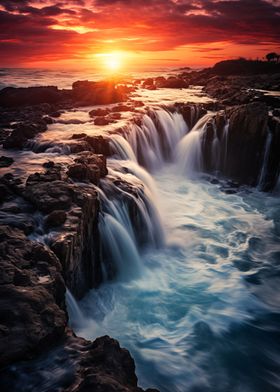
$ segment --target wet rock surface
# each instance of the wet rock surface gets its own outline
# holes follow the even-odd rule
[[[0,159],[0,165],[1,169],[3,167],[8,167],[14,162],[13,158],[4,156],[1,156]]]
[[[37,242],[30,241],[21,230],[5,226],[0,226],[0,288],[1,294],[0,305],[1,309],[0,330],[0,345],[1,355],[0,366],[29,357],[46,348],[63,335],[67,320],[64,301],[65,287],[61,272],[61,265],[56,256],[45,246]]]
[[[45,392],[50,390],[62,390],[66,392],[98,391],[105,392],[113,391],[116,392],[143,392],[143,389],[137,387],[137,378],[135,374],[135,367],[134,362],[128,351],[120,347],[117,341],[107,336],[100,337],[93,342],[90,342],[75,336],[68,330],[66,330],[65,336],[59,343],[58,347],[53,349],[42,355],[34,361],[24,362],[18,364],[0,371],[2,392],[15,391],[21,392],[26,391],[25,386],[27,378],[30,392],[37,389],[40,385],[40,391]],[[157,392],[157,389],[147,389],[146,392]]]
[[[263,103],[254,102],[249,104],[230,107],[216,114],[212,120],[208,123],[203,136],[202,150],[203,160],[203,167],[206,172],[213,172],[217,171],[221,174],[241,184],[245,184],[255,186],[259,185],[262,190],[271,191],[276,184],[279,174],[279,154],[275,151],[279,151],[279,122],[277,118],[269,116],[268,107]],[[267,160],[265,171],[262,175],[262,169],[264,166],[264,160]],[[219,151],[217,150],[215,155],[214,147],[215,143],[219,146]],[[227,124],[227,130],[224,129]]]
[[[66,168],[51,161],[45,162],[41,172],[30,175],[25,183],[7,174],[0,179],[2,203],[0,207],[0,289],[1,293],[0,338],[1,361],[0,380],[1,390],[18,391],[25,390],[28,376],[30,390],[44,390],[44,385],[51,380],[51,389],[57,384],[66,391],[87,391],[87,390],[139,392],[143,390],[137,387],[134,362],[127,350],[120,348],[118,342],[108,337],[102,337],[91,343],[76,337],[69,332],[67,325],[68,319],[65,302],[65,292],[67,286],[78,299],[90,288],[98,285],[101,280],[101,266],[99,256],[99,242],[97,226],[99,207],[97,193],[92,184],[98,184],[99,180],[107,174],[106,161],[105,157],[88,151],[77,155],[75,163]],[[46,381],[47,364],[54,352],[58,353],[53,365],[57,367],[56,382],[50,377]],[[24,217],[24,225],[28,226],[28,219],[34,220],[28,230],[18,227],[21,221],[20,216]],[[36,368],[41,360],[43,351],[44,362],[40,369]],[[40,238],[45,238],[46,245],[41,242]],[[34,369],[31,361],[34,357]],[[64,364],[66,374],[62,371]],[[50,347],[55,347],[49,352]]]
[[[120,347],[116,341],[107,337],[102,337],[91,343],[73,336],[66,327],[68,319],[65,304],[65,291],[67,286],[76,298],[81,298],[90,288],[98,286],[102,279],[100,256],[100,242],[98,229],[99,199],[95,187],[107,174],[106,158],[112,154],[108,137],[78,133],[62,143],[74,156],[71,163],[64,165],[46,161],[39,172],[29,175],[26,182],[8,172],[14,160],[4,154],[0,159],[0,166],[8,168],[7,173],[0,178],[0,285],[1,294],[0,337],[1,366],[36,357],[52,345],[59,346],[58,360],[71,370],[57,382],[66,391],[142,391],[137,386],[134,363],[128,352]],[[181,113],[190,130],[208,110],[222,109],[207,126],[203,142],[204,171],[211,173],[217,171],[234,180],[221,188],[227,194],[235,194],[240,184],[257,185],[268,139],[270,143],[266,160],[266,176],[262,180],[262,190],[271,191],[276,184],[280,170],[279,156],[280,142],[278,101],[267,97],[263,93],[247,89],[250,81],[255,88],[277,88],[278,76],[273,76],[268,84],[265,77],[215,75],[207,70],[203,72],[186,72],[179,77],[147,79],[143,85],[146,89],[167,88],[186,88],[191,84],[203,85],[206,92],[220,101],[209,106],[203,105],[178,104],[168,110]],[[81,81],[74,83],[72,91],[61,91],[54,87],[31,89],[5,89],[0,92],[1,117],[0,122],[0,142],[6,150],[29,148],[29,142],[59,118],[63,111],[76,105],[103,104],[123,102],[110,108],[91,110],[89,114],[93,121],[101,127],[121,118],[122,112],[133,111],[144,104],[138,100],[133,103],[126,101],[129,89],[110,83]],[[141,195],[141,186],[135,186],[115,177],[112,182],[120,191],[116,197],[123,198],[129,207],[129,214],[134,217],[136,230],[141,230],[142,223],[134,203]],[[20,390],[22,380],[19,372],[16,379],[14,369],[5,367],[2,371],[1,377],[9,391]],[[227,155],[221,158],[219,167],[213,164],[212,145],[215,137],[221,144],[225,143]],[[30,364],[17,365],[30,371]],[[226,140],[224,130],[228,121],[228,132]],[[145,243],[145,232],[138,240]],[[141,119],[134,118],[135,122],[141,124]],[[272,115],[267,114],[273,108]]]

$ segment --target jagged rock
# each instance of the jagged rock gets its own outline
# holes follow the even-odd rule
[[[50,213],[55,210],[66,210],[70,208],[72,203],[72,199],[73,193],[70,184],[60,180],[50,181],[41,181],[35,182],[33,176],[32,183],[28,180],[26,188],[24,192],[24,197],[37,207],[36,208],[44,213]]]
[[[106,109],[99,108],[97,109],[91,110],[89,113],[90,117],[103,116],[101,117],[108,115],[110,113],[110,109],[106,108]]]
[[[117,341],[106,336],[96,339],[93,343],[77,337],[72,334],[71,331],[67,331],[67,335],[59,344],[58,348],[52,349],[45,354],[39,357],[38,361],[26,362],[12,366],[0,371],[0,376],[3,385],[1,391],[6,392],[14,391],[21,392],[25,392],[26,382],[31,390],[35,390],[39,385],[43,385],[45,389],[54,387],[49,380],[49,373],[44,372],[44,367],[47,362],[50,373],[54,369],[60,368],[61,372],[56,372],[56,382],[55,387],[61,391],[70,392],[101,391],[99,392],[145,392],[139,387],[137,387],[137,378],[135,375],[135,367],[134,362],[128,351],[120,347]],[[155,389],[147,389],[146,392],[159,392]]]
[[[44,118],[43,116],[43,120],[46,124],[50,125],[48,124],[53,124],[54,122],[54,121],[51,117],[47,116],[45,116]]]
[[[85,139],[79,138],[74,142],[75,141],[71,141],[67,143],[62,143],[69,148],[72,154],[76,154],[85,151],[92,151],[92,147],[90,145]],[[74,138],[73,140],[75,140]]]
[[[136,100],[130,100],[130,102],[133,106],[135,108],[139,108],[145,106],[145,105],[142,101]]]
[[[89,136],[83,133],[81,134],[72,135],[71,140],[67,143],[63,143],[70,148],[71,153],[79,153],[84,151],[88,152],[92,152],[96,154],[101,154],[107,156],[111,156],[111,151],[109,143],[109,138],[101,136]]]
[[[213,67],[211,71],[213,74],[222,75],[242,75],[263,74],[276,73],[276,72],[280,73],[280,67],[278,63],[256,60],[249,60],[241,58],[240,59],[226,60],[216,63]]]
[[[262,103],[251,103],[246,105],[236,106],[228,108],[225,112],[220,112],[208,123],[203,136],[202,149],[204,171],[210,172],[217,170],[224,175],[242,184],[247,184],[252,186],[256,186],[259,179],[263,161],[266,142],[268,131],[268,111],[266,105]],[[219,143],[219,155],[213,155],[213,144],[216,137],[216,143]],[[229,124],[226,136],[224,133],[226,122],[226,117]]]
[[[189,86],[189,85],[184,79],[177,77],[173,77],[173,76],[168,78],[164,81],[162,81],[158,87],[165,88],[188,88]]]
[[[88,164],[89,165],[94,165],[98,167],[100,172],[100,177],[102,177],[106,176],[108,172],[107,167],[107,165],[106,156],[105,156],[101,154],[94,154],[90,152],[86,151],[85,152],[81,152],[78,154],[78,158],[75,159],[75,162]]]
[[[99,183],[99,179],[107,174],[106,159],[103,155],[96,155],[89,152],[84,153],[80,153],[79,158],[75,159],[76,163],[69,166],[67,174],[73,179],[80,181],[88,181],[93,183],[97,185]]]
[[[78,102],[84,105],[90,105],[107,104],[124,101],[126,99],[126,95],[124,94],[123,90],[119,89],[114,82],[108,81],[98,82],[82,81],[78,81],[72,84],[73,97],[74,101]]]
[[[81,134],[73,134],[71,138],[72,139],[76,140],[77,139],[82,139],[86,137],[88,135],[84,133],[79,133]]]
[[[2,156],[0,158],[0,168],[7,167],[9,167],[14,161],[14,159],[10,157]]]
[[[38,366],[44,366],[41,358],[53,358],[51,353],[55,350],[60,365],[66,369],[71,367],[71,376],[66,378],[63,374],[57,381],[63,390],[70,392],[78,392],[92,390],[111,391],[144,392],[137,385],[134,362],[128,351],[120,347],[117,341],[106,336],[98,338],[93,343],[77,337],[66,328],[67,320],[65,302],[65,285],[61,275],[61,264],[55,255],[45,246],[39,243],[28,240],[21,231],[7,226],[0,226],[0,305],[1,309],[0,320],[0,366],[5,368],[0,371],[1,387],[3,391],[14,390],[23,391],[26,386],[26,381],[33,388],[34,379],[37,385],[45,383],[45,373],[38,370]],[[39,363],[33,360],[32,365],[28,362],[16,363],[31,358],[39,359]],[[66,269],[70,265],[65,265],[64,275],[71,272]]]
[[[57,256],[62,264],[64,277],[67,286],[77,298],[81,298],[90,288],[95,287],[101,282],[101,266],[99,258],[99,243],[97,225],[97,221],[99,209],[99,203],[97,193],[94,188],[86,186],[72,186],[73,196],[71,208],[67,213],[67,222],[65,223],[63,231],[56,236],[50,244],[51,248]]]
[[[94,124],[97,125],[102,126],[107,125],[111,122],[109,118],[103,117],[96,117],[94,120]]]
[[[35,124],[32,123],[28,124],[29,123],[18,124],[16,127],[6,139],[3,144],[3,148],[7,149],[14,148],[22,148],[28,139],[32,138],[37,134],[46,130],[47,128],[46,124],[43,122]]]
[[[100,171],[97,165],[88,165],[84,163],[75,163],[77,164],[70,165],[67,173],[69,177],[70,177],[75,180],[82,181],[82,182],[87,181],[91,182],[95,184],[98,184],[100,177]]]
[[[109,139],[105,137],[101,136],[86,136],[85,140],[91,147],[93,152],[97,154],[101,154],[106,156],[110,156],[111,154],[110,146],[109,143]]]
[[[63,225],[66,220],[67,216],[66,212],[62,210],[54,210],[56,211],[52,211],[45,219],[45,225],[47,228],[60,226]]]
[[[43,162],[43,167],[49,169],[50,169],[54,168],[55,164],[53,161],[48,161],[44,163]]]
[[[263,177],[261,185],[262,190],[267,191],[273,190],[278,180],[280,172],[280,153],[279,155],[280,147],[280,119],[275,117],[270,117],[268,123],[269,127],[269,131],[271,134],[271,139],[270,143],[267,158],[266,156],[264,179]]]
[[[177,109],[182,115],[190,130],[192,128],[201,117],[207,113],[206,109],[200,105],[194,105],[177,103],[176,102],[175,106]]]
[[[235,107],[226,111],[229,120],[228,139],[227,144],[228,146],[226,159],[225,174],[230,177],[244,183],[252,185],[256,185],[257,183],[262,164],[265,143],[268,130],[268,114],[266,106],[260,103],[254,103],[243,106]]]
[[[61,116],[61,112],[59,111],[53,111],[55,112],[51,112],[50,115],[51,117],[56,118],[60,117]]]
[[[11,107],[32,105],[36,105],[42,103],[54,103],[60,101],[62,97],[62,93],[56,87],[52,86],[46,87],[36,87],[20,88],[6,87],[0,91],[0,106],[5,107]]]
[[[133,107],[132,107],[128,105],[123,104],[119,104],[115,106],[111,109],[111,112],[123,112],[132,111],[134,110]]]
[[[155,83],[156,87],[160,87],[159,88],[163,86],[166,81],[166,78],[161,76],[157,77],[156,77],[154,81],[155,81]]]
[[[112,120],[117,120],[121,119],[122,115],[121,117],[121,113],[117,112],[113,113],[112,112],[109,116],[109,119]]]
[[[6,184],[0,183],[0,203],[4,203],[2,202],[9,200],[9,198],[11,198],[13,194],[9,189]]]
[[[54,254],[42,244],[28,240],[20,230],[11,228],[7,226],[0,226],[0,306],[1,310],[0,321],[0,366],[25,358],[53,344],[63,334],[67,321],[65,311],[64,298],[65,288],[61,273],[60,263]]]
[[[0,220],[0,225],[7,225],[12,228],[16,228],[22,231],[27,235],[31,234],[34,230],[36,226],[34,218],[24,211],[21,210],[18,205],[10,201],[4,205],[1,209]]]
[[[5,201],[9,201],[11,200],[22,193],[22,182],[20,179],[16,178],[10,173],[7,173],[1,177],[0,178],[0,191],[1,189],[0,196],[0,203]]]
[[[146,88],[151,88],[155,87],[154,83],[154,79],[152,78],[148,78],[144,80],[142,84],[143,87]]]

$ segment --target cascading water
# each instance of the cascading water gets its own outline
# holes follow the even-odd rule
[[[189,175],[192,175],[202,170],[203,161],[202,158],[202,136],[207,124],[212,118],[214,114],[207,114],[201,118],[193,128],[179,143],[176,148],[176,155],[178,166],[180,169],[180,171]]]
[[[268,161],[270,150],[270,148],[272,140],[273,137],[271,132],[269,130],[267,136],[267,137],[265,145],[263,161],[262,167],[259,179],[258,186],[259,189],[263,189],[264,185],[265,187],[265,183],[267,168]]]
[[[105,265],[104,271],[105,277],[111,278],[117,275],[118,279],[127,280],[137,277],[142,269],[139,252],[141,247],[147,246],[158,247],[163,246],[165,240],[160,216],[154,200],[156,193],[154,183],[150,175],[136,163],[132,161],[123,161],[121,168],[124,172],[115,170],[112,167],[109,171],[109,181],[103,179],[102,187],[99,191],[101,203],[101,210],[99,228],[102,245],[102,258]],[[118,138],[119,143],[123,142]],[[115,182],[110,179],[115,179]]]
[[[88,293],[82,301],[70,304],[70,321],[77,334],[91,339],[106,334],[118,339],[123,346],[129,349],[135,360],[140,385],[144,387],[153,386],[164,392],[208,391],[213,392],[251,392],[276,391],[278,386],[280,340],[279,336],[280,300],[271,294],[271,288],[279,284],[279,224],[280,208],[273,196],[268,197],[256,190],[249,193],[230,195],[220,192],[219,187],[195,176],[203,169],[202,152],[203,135],[214,114],[206,114],[190,132],[181,123],[181,115],[160,110],[145,116],[141,125],[133,124],[124,131],[124,135],[112,136],[111,146],[116,155],[108,161],[109,174],[100,189],[101,211],[100,227],[107,277],[113,267],[117,269],[115,279]],[[228,143],[228,122],[221,138],[211,145],[211,158]],[[78,313],[78,318],[83,323],[72,324],[73,310]],[[152,177],[138,163],[154,173]],[[226,151],[218,159],[224,163]]]
[[[166,160],[172,160],[174,157],[174,148],[188,131],[188,127],[183,118],[182,115],[176,112],[172,113],[162,109],[161,109],[150,112],[150,115],[146,114],[143,117],[141,126],[134,123],[131,124],[124,129],[124,137],[130,145],[139,164],[143,166],[152,172],[160,168]],[[133,160],[135,159],[131,159],[131,152],[126,148],[126,157],[122,153],[119,157]],[[117,152],[121,152],[119,147]],[[125,144],[122,140],[122,146]]]

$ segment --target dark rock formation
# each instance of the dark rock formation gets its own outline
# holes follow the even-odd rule
[[[63,335],[67,320],[64,301],[65,288],[61,273],[61,265],[56,256],[46,247],[39,243],[28,240],[20,230],[11,228],[7,226],[0,226],[0,306],[1,310],[0,321],[0,366],[6,365],[12,362],[27,358],[36,352],[40,352],[54,342]]]
[[[154,81],[154,79],[152,78],[148,78],[144,80],[142,84],[142,85],[144,88],[153,89],[155,88]]]
[[[280,173],[280,129],[280,119],[275,117],[270,117],[268,123],[270,135],[267,137],[270,137],[270,140],[268,140],[269,146],[268,144],[267,156],[264,157],[265,160],[263,177],[260,184],[262,190],[267,191],[272,190],[275,186],[279,177]]]
[[[50,247],[58,257],[63,267],[63,275],[68,287],[77,297],[81,297],[90,288],[100,284],[101,274],[99,258],[97,223],[99,204],[97,193],[90,183],[98,184],[99,179],[107,173],[105,158],[91,153],[84,153],[77,158],[76,163],[70,166],[67,173],[61,171],[59,167],[47,169],[45,173],[35,173],[27,179],[26,186],[22,193],[23,197],[39,211],[48,216],[44,219],[46,228],[56,227],[56,234],[50,242]],[[84,183],[77,185],[69,181],[68,177]],[[63,225],[63,229],[59,230],[58,226]]]
[[[124,104],[119,104],[117,105],[112,107],[111,112],[123,112],[132,111],[135,109],[132,106]]]
[[[277,118],[273,117],[269,117],[266,105],[262,103],[252,103],[250,104],[231,107],[217,114],[208,123],[203,136],[202,146],[203,166],[205,172],[218,172],[240,184],[245,184],[253,186],[259,185],[261,189],[268,191],[273,189],[276,184],[279,175],[280,167],[280,161],[279,150],[280,146],[279,129],[279,122]],[[226,132],[225,128],[228,121],[228,127]],[[216,143],[216,151],[214,148],[214,143]]]
[[[133,89],[123,85],[118,85],[113,81],[92,82],[88,81],[78,81],[73,83],[72,90],[60,90],[56,87],[52,86],[37,87],[19,88],[9,87],[5,88],[0,91],[0,107],[5,108],[22,107],[26,107],[29,105],[36,106],[40,104],[45,104],[56,105],[56,108],[52,107],[47,114],[52,117],[55,118],[60,116],[62,111],[57,109],[82,105],[87,105],[108,104],[125,101],[128,95]]]
[[[31,105],[36,105],[42,103],[48,103],[52,104],[60,101],[63,99],[67,98],[67,94],[64,93],[58,90],[58,88],[53,86],[49,86],[47,87],[34,87],[22,88],[6,87],[0,91],[0,106],[5,107],[11,107]]]
[[[247,60],[240,58],[242,59],[226,60],[222,61],[215,64],[211,70],[211,74],[222,75],[246,75],[261,74],[280,73],[280,64],[263,61],[255,60]]]
[[[107,174],[106,161],[105,157],[88,152],[83,152],[76,157],[74,164],[69,166],[68,170],[50,161],[44,164],[45,172],[32,174],[28,178],[25,185],[8,174],[1,178],[0,185],[2,204],[0,220],[0,351],[0,380],[1,391],[25,391],[26,385],[35,391],[40,384],[40,390],[47,391],[57,386],[66,391],[77,392],[92,390],[124,392],[144,392],[137,385],[134,362],[127,350],[120,348],[118,342],[106,336],[91,342],[78,338],[69,331],[67,324],[68,320],[65,303],[65,291],[67,286],[79,299],[88,289],[99,284],[101,279],[101,266],[99,258],[99,240],[97,227],[99,204],[96,190],[91,184]],[[4,216],[10,213],[14,214],[14,218],[18,223],[18,215],[24,212],[26,217],[40,214],[43,224],[34,223],[31,230],[34,236],[53,231],[47,246],[28,239],[23,231],[10,225],[1,225]],[[54,368],[54,380],[46,378],[45,368],[51,364]],[[73,179],[84,182],[76,185]],[[17,362],[23,360],[28,362]]]
[[[231,178],[238,180],[242,183],[246,183],[255,186],[257,183],[262,165],[264,149],[268,130],[268,115],[266,106],[263,104],[252,104],[230,109],[226,112],[229,120],[229,125],[227,147],[227,152],[225,168],[225,174]]]
[[[78,102],[83,105],[109,104],[111,103],[124,101],[126,98],[126,94],[124,94],[123,89],[118,88],[115,83],[110,81],[98,82],[78,81],[72,84],[73,100],[76,102]]]
[[[2,156],[0,158],[0,168],[7,167],[9,167],[14,161],[14,159],[10,157]]]
[[[102,126],[107,125],[111,122],[109,118],[105,117],[96,117],[94,120],[94,124],[97,125]]]
[[[110,113],[110,110],[106,108],[106,109],[99,108],[97,109],[91,110],[89,113],[90,116],[92,117],[99,116],[103,116],[101,117],[105,116]]]
[[[162,80],[161,82],[157,81],[157,87],[162,88],[188,88],[189,86],[189,85],[186,80],[185,80],[182,78],[173,76],[168,78],[164,81]]]
[[[3,144],[3,148],[8,149],[13,148],[17,148],[21,149],[25,144],[27,140],[32,138],[37,134],[46,130],[47,128],[46,123],[44,122],[33,124],[35,123],[27,123],[17,124],[16,128],[12,130],[11,134],[7,137]]]
[[[182,115],[190,130],[192,128],[201,117],[207,113],[207,110],[201,105],[194,105],[177,103],[175,105],[176,108]]]
[[[40,391],[45,392],[53,390],[54,386],[59,390],[67,392],[83,392],[87,391],[114,392],[144,392],[141,388],[137,387],[137,378],[135,374],[135,367],[134,362],[128,351],[120,347],[117,341],[106,336],[98,338],[94,342],[90,342],[75,336],[68,330],[67,335],[59,343],[59,347],[49,350],[46,354],[42,355],[35,361],[24,362],[7,368],[0,371],[1,385],[1,391],[6,392],[16,391],[19,392],[25,392],[26,382],[31,390],[35,392],[40,384]],[[159,392],[154,389],[147,389],[146,392]],[[43,371],[47,365],[49,372]]]
[[[45,226],[48,228],[60,226],[64,224],[66,220],[67,216],[66,212],[62,210],[53,210],[45,219]]]
[[[69,144],[72,153],[74,153],[86,151],[91,151],[96,154],[101,154],[105,156],[110,156],[111,154],[109,142],[109,139],[105,137],[101,136],[88,136],[85,134],[76,134],[70,139],[75,140]]]
[[[148,78],[143,81],[142,86],[147,89],[153,90],[157,88],[185,88],[189,87],[189,83],[182,77],[178,76],[171,76],[167,78],[162,77],[152,78]]]

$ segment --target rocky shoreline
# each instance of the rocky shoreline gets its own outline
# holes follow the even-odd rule
[[[65,300],[66,286],[78,298],[82,298],[88,290],[99,285],[102,280],[100,244],[98,225],[100,202],[96,187],[108,173],[106,160],[112,153],[108,137],[76,134],[66,143],[70,151],[70,160],[66,165],[46,160],[39,171],[23,179],[9,172],[14,162],[13,158],[3,154],[0,159],[0,167],[6,171],[0,179],[1,200],[0,211],[0,292],[0,315],[1,390],[11,391],[15,388],[13,367],[20,361],[28,361],[45,355],[47,351],[61,347],[66,365],[70,355],[72,369],[59,387],[66,391],[143,391],[137,385],[134,362],[128,351],[120,347],[117,341],[106,336],[97,339],[92,343],[75,336],[68,326],[68,318]],[[117,104],[113,107],[95,109],[90,113],[95,125],[106,125],[118,120],[123,112],[130,111],[134,114],[133,121],[141,125],[141,112],[149,111],[142,102],[130,100],[130,94],[138,89],[137,85],[151,90],[161,88],[187,88],[190,84],[202,85],[204,91],[217,100],[209,105],[195,105],[188,103],[179,103],[168,109],[182,114],[186,123],[191,127],[209,110],[219,110],[207,127],[203,144],[203,168],[206,173],[214,173],[218,170],[222,175],[236,183],[236,187],[244,184],[254,186],[258,185],[267,140],[270,136],[270,143],[266,158],[266,171],[261,190],[270,191],[276,186],[280,170],[279,154],[280,142],[279,98],[257,91],[261,89],[279,90],[280,73],[266,79],[253,76],[213,75],[213,70],[201,72],[189,72],[166,78],[151,78],[137,82],[134,86],[107,82],[75,82],[71,90],[60,90],[55,87],[44,87],[21,89],[7,88],[0,91],[0,142],[6,151],[29,150],[34,138],[47,130],[49,124],[53,124],[63,111],[81,106]],[[209,147],[216,137],[222,144],[223,131],[227,121],[229,125],[227,142],[227,162],[223,158],[219,167],[213,167]]]

